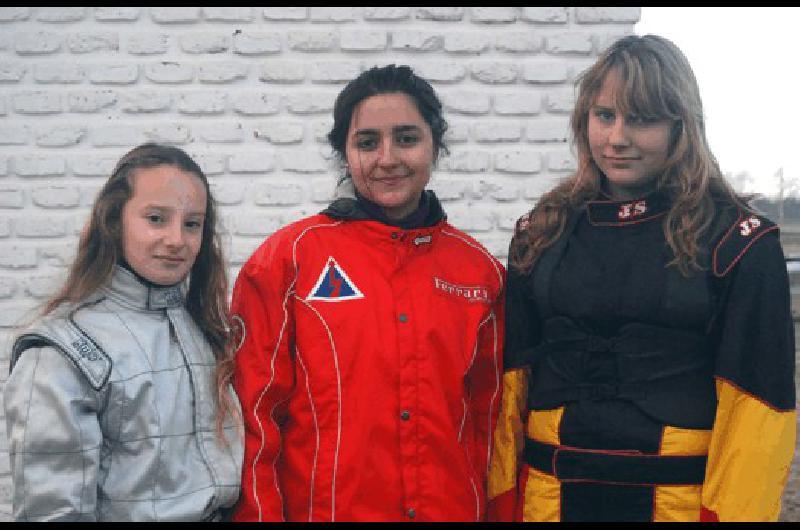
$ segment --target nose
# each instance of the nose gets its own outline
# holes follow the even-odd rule
[[[630,140],[627,134],[627,130],[624,119],[621,117],[617,117],[614,122],[609,133],[608,142],[615,147],[624,147],[630,145]]]
[[[382,141],[379,147],[378,160],[378,164],[382,167],[391,167],[397,164],[398,162],[395,151],[395,147],[393,141]]]
[[[182,221],[174,221],[165,227],[164,240],[166,245],[173,249],[180,249],[184,244],[184,234]]]

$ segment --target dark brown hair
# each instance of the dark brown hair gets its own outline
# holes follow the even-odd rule
[[[391,64],[386,66],[370,68],[348,83],[336,98],[333,112],[334,124],[327,137],[333,150],[342,162],[346,161],[346,141],[354,109],[362,101],[377,94],[403,93],[409,96],[425,121],[431,127],[434,161],[438,158],[439,153],[443,151],[447,154],[447,148],[444,142],[444,135],[448,126],[443,116],[442,105],[434,90],[428,82],[416,75],[409,66]]]

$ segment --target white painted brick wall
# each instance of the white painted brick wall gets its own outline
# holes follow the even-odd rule
[[[574,102],[572,80],[614,39],[632,32],[641,10],[633,7],[0,7],[0,388],[6,377],[9,343],[14,327],[60,283],[94,196],[118,157],[137,144],[151,139],[180,146],[194,156],[208,174],[221,209],[232,278],[263,238],[283,225],[321,210],[332,197],[335,174],[326,140],[334,99],[346,81],[372,65],[409,64],[434,85],[446,106],[451,154],[440,161],[430,186],[438,192],[454,224],[471,233],[503,260],[515,221],[545,191],[575,167],[568,143],[568,116]],[[8,519],[10,484],[4,419],[0,410],[0,521]]]

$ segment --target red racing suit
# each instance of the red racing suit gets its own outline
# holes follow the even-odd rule
[[[441,219],[430,227],[406,230],[346,213],[353,200],[342,215],[318,214],[292,224],[269,236],[242,268],[234,288],[232,308],[240,339],[235,380],[245,419],[245,448],[242,495],[234,520],[304,521],[479,520],[485,517],[488,458],[501,395],[504,267],[476,241]]]

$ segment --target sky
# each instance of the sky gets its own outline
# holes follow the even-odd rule
[[[800,195],[800,65],[800,7],[642,7],[640,21],[635,27],[635,33],[640,35],[651,33],[668,38],[681,48],[691,64],[699,85],[705,113],[708,142],[724,173],[735,175],[746,171],[754,178],[739,191],[757,192],[769,196],[777,195],[779,187],[777,173],[782,167],[787,195],[793,182],[798,185],[793,194]]]

